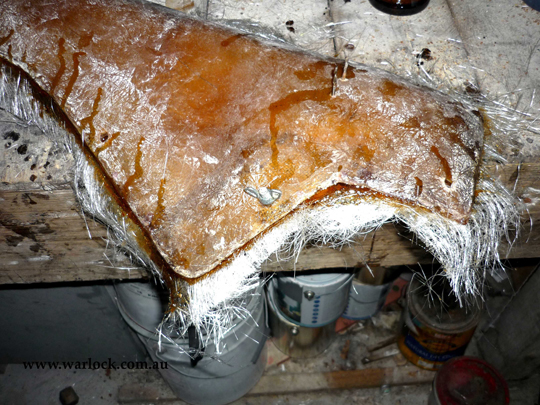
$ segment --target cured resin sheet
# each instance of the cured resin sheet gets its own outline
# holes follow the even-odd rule
[[[442,93],[417,86],[386,72],[307,53],[226,28],[189,18],[178,12],[138,1],[103,0],[58,2],[13,0],[0,6],[0,55],[4,63],[3,76],[4,94],[11,85],[11,101],[4,96],[3,105],[16,109],[30,93],[45,100],[49,112],[62,118],[89,164],[90,178],[98,178],[97,187],[121,207],[108,216],[128,221],[135,230],[124,235],[139,244],[176,295],[183,294],[181,314],[200,326],[212,318],[216,307],[244,291],[263,261],[287,245],[301,246],[309,240],[348,242],[355,233],[371,231],[386,221],[401,219],[417,232],[450,273],[462,274],[467,265],[473,271],[496,254],[497,242],[475,238],[491,219],[494,238],[500,239],[502,223],[516,212],[488,219],[474,206],[484,134],[480,112]],[[444,255],[457,247],[436,246],[443,228],[453,239],[449,243],[467,245],[467,254]],[[486,197],[499,216],[513,201],[501,188],[497,202]],[[21,90],[21,77],[35,90]],[[31,105],[36,122],[44,114]],[[495,187],[492,183],[481,186],[486,195]],[[192,305],[186,310],[186,290]],[[475,202],[482,207],[483,196]]]

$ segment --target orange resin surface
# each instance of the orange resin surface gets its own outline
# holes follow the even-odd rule
[[[344,67],[344,63],[274,44],[222,27],[189,18],[180,13],[147,3],[107,0],[58,2],[11,0],[0,5],[0,57],[26,72],[64,111],[119,196],[128,206],[165,260],[177,274],[191,279],[206,274],[317,193],[337,184],[360,187],[402,204],[421,207],[464,223],[470,215],[483,136],[482,120],[450,97],[409,83],[393,75],[367,67]],[[268,206],[243,191],[248,187],[280,190],[281,197]]]

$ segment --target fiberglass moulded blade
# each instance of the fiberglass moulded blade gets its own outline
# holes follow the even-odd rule
[[[124,201],[165,261],[180,275],[192,279],[208,273],[311,198],[336,185],[356,186],[379,198],[436,212],[465,224],[471,212],[476,177],[483,140],[483,127],[480,117],[446,95],[411,84],[389,73],[363,66],[347,67],[339,60],[327,59],[191,18],[180,13],[150,4],[115,0],[73,1],[34,1],[12,0],[2,2],[0,9],[0,57],[24,71],[63,110],[119,198]],[[280,191],[279,198],[267,206],[244,191],[249,187],[256,190],[262,187]]]

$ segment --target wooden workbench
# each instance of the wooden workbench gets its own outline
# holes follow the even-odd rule
[[[540,217],[540,134],[535,117],[540,121],[540,104],[535,96],[535,89],[540,88],[540,13],[529,8],[521,0],[433,0],[423,13],[409,17],[392,17],[374,10],[366,0],[259,0],[210,0],[206,1],[166,0],[168,5],[209,20],[227,20],[231,24],[277,35],[297,45],[326,55],[346,57],[351,60],[382,68],[419,80],[425,80],[441,90],[462,93],[475,87],[489,100],[508,107],[511,116],[521,123],[523,131],[509,133],[506,144],[497,145],[507,163],[486,162],[485,167],[491,175],[500,179],[524,201],[528,209],[523,218],[524,225],[522,235],[509,253],[505,242],[501,247],[501,256],[511,258],[540,257],[540,232],[535,224]],[[135,266],[107,245],[107,229],[80,213],[71,187],[73,160],[58,140],[0,109],[0,134],[2,142],[0,157],[0,284],[138,278],[146,275],[145,270]],[[398,224],[387,225],[339,251],[321,247],[306,248],[295,263],[271,261],[264,266],[264,270],[317,269],[355,266],[365,261],[385,267],[430,262],[433,258],[414,242],[412,235]],[[112,266],[112,256],[124,266]]]

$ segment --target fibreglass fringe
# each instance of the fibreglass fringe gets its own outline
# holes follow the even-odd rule
[[[119,265],[115,260],[117,249],[127,254],[135,266],[140,264],[151,270],[154,275],[159,276],[158,269],[148,256],[138,247],[136,236],[120,213],[120,208],[110,195],[103,191],[104,185],[97,177],[94,169],[88,162],[84,153],[75,140],[73,135],[66,130],[59,121],[50,115],[57,109],[52,100],[50,106],[44,106],[32,97],[33,91],[33,85],[16,70],[5,64],[1,64],[0,75],[0,107],[8,112],[24,121],[27,125],[35,125],[52,140],[58,143],[74,156],[73,187],[81,208],[88,216],[107,225],[108,235],[108,251],[104,252],[111,265]]]
[[[336,248],[351,243],[359,234],[371,232],[387,222],[402,221],[425,245],[444,269],[458,297],[468,293],[478,294],[482,277],[487,271],[501,265],[498,254],[499,241],[504,237],[511,243],[513,234],[518,232],[522,204],[498,182],[482,174],[477,187],[481,191],[475,201],[471,218],[467,225],[461,225],[440,215],[402,205],[369,200],[354,204],[336,201],[329,205],[300,210],[279,226],[260,237],[249,250],[237,254],[232,263],[191,286],[178,278],[179,288],[187,291],[189,299],[188,305],[180,306],[163,321],[162,328],[174,324],[183,335],[191,323],[196,326],[202,346],[215,343],[218,355],[223,336],[230,331],[235,319],[249,317],[243,303],[260,281],[259,274],[262,263],[274,254],[294,259],[307,243],[326,244]],[[35,124],[45,133],[56,139],[63,139],[67,148],[75,157],[74,189],[84,211],[90,216],[106,224],[109,228],[110,245],[129,253],[135,263],[145,265],[160,280],[158,269],[145,253],[139,249],[133,233],[125,222],[119,222],[115,204],[105,191],[84,154],[68,132],[59,126],[57,121],[43,112],[43,107],[31,97],[30,83],[8,66],[3,66],[0,87],[0,107],[21,118],[29,124]],[[535,122],[516,111],[484,101],[481,105],[501,127],[496,129],[514,134],[524,129],[530,130]],[[500,159],[495,153],[496,148],[486,145],[486,157]],[[478,109],[478,100],[460,97],[460,101]],[[114,264],[114,255],[110,255],[111,263]],[[491,139],[498,140],[495,134]],[[164,338],[169,340],[165,331]]]
[[[231,264],[211,274],[195,284],[186,287],[190,298],[189,319],[203,330],[209,332],[218,343],[226,329],[222,325],[222,319],[230,317],[227,313],[233,307],[230,303],[255,286],[259,281],[259,274],[262,263],[274,254],[298,254],[307,242],[331,242],[335,247],[352,241],[354,236],[364,232],[371,232],[393,218],[395,208],[381,204],[363,203],[359,205],[336,205],[315,209],[300,210],[278,227],[273,228],[257,240],[249,250],[238,253]]]
[[[219,319],[222,315],[220,303],[226,303],[229,298],[250,288],[250,283],[258,280],[257,276],[264,261],[274,254],[286,253],[291,259],[296,257],[307,243],[318,243],[338,248],[351,243],[359,235],[371,232],[388,222],[401,221],[421,240],[443,268],[458,299],[468,294],[480,295],[481,282],[486,272],[501,265],[498,249],[500,240],[504,237],[511,244],[519,227],[521,215],[521,205],[500,183],[483,177],[477,186],[482,191],[477,197],[469,223],[463,225],[437,214],[411,208],[404,205],[392,204],[371,200],[353,204],[334,202],[328,206],[305,209],[293,214],[291,218],[256,241],[251,249],[239,254],[231,264],[188,288],[191,301],[189,318],[196,324],[204,325],[205,329],[217,328],[214,333],[219,334]]]

